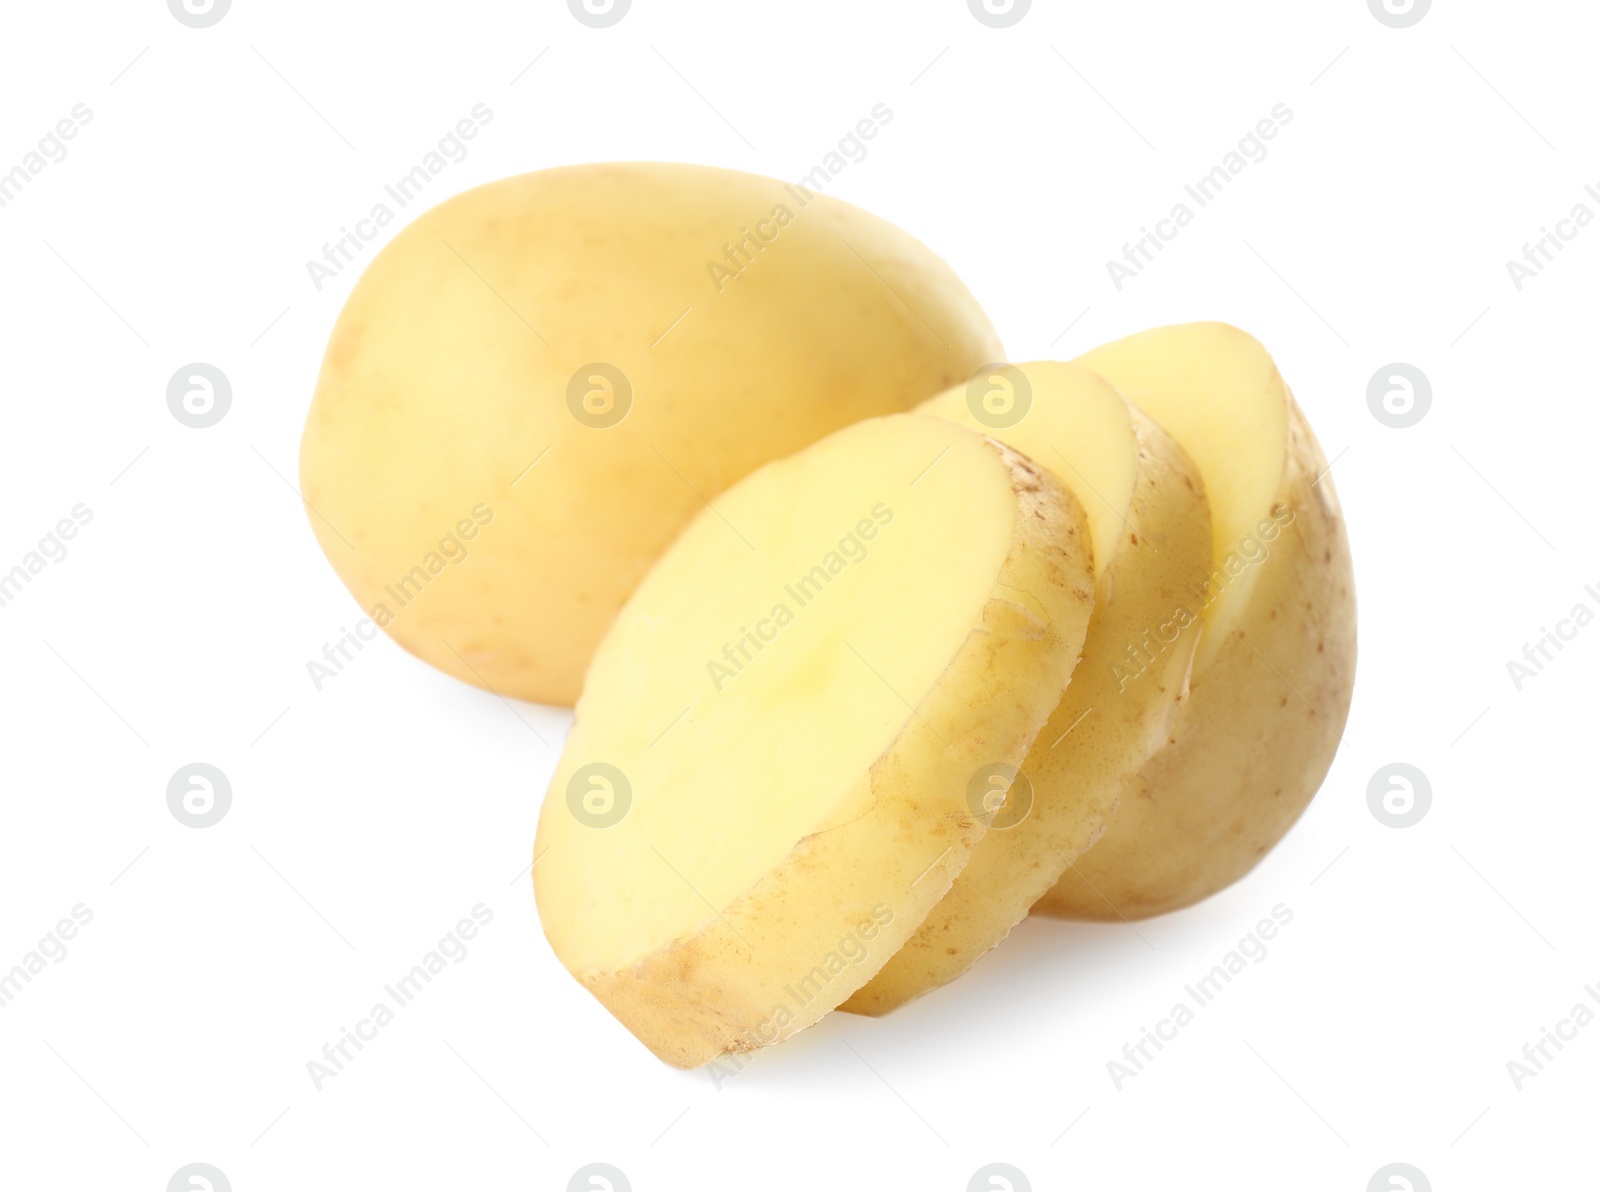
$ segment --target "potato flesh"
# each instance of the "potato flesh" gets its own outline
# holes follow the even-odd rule
[[[424,213],[379,253],[357,283],[329,341],[302,445],[301,480],[311,523],[331,563],[368,615],[409,651],[460,679],[524,699],[571,704],[593,649],[629,592],[702,504],[755,468],[859,419],[906,409],[1001,354],[992,327],[958,279],[933,253],[892,225],[837,200],[748,174],[687,165],[639,163],[576,166],[510,178],[459,195]],[[625,419],[605,429],[582,424],[569,409],[569,383],[597,361],[617,367],[628,382],[632,403]],[[749,241],[738,277],[711,274],[746,228],[774,230],[780,206],[790,218],[769,240]]]
[[[1088,352],[1075,362],[1099,374],[1160,426],[1187,453],[1202,476],[1211,512],[1213,565],[1220,568],[1256,530],[1278,492],[1284,470],[1287,423],[1282,381],[1271,358],[1256,340],[1233,327],[1218,323],[1194,323],[1157,329],[1124,338]],[[1248,605],[1256,573],[1247,570],[1234,582],[1219,586],[1220,595],[1204,612],[1206,623],[1195,666],[1202,670],[1216,655]]]
[[[699,518],[645,582],[597,656],[585,689],[569,757],[618,763],[632,783],[634,802],[625,820],[607,831],[583,829],[554,801],[549,829],[583,835],[581,852],[552,835],[539,874],[573,896],[570,936],[558,909],[545,927],[574,967],[619,969],[700,926],[711,906],[724,907],[782,861],[804,835],[824,829],[905,720],[908,704],[918,707],[981,613],[1011,539],[1015,504],[1000,458],[979,444],[881,422],[769,467],[761,477],[717,503],[722,517]],[[868,439],[897,448],[898,473],[891,482],[839,482]],[[904,487],[947,446],[952,449],[918,491]],[[616,903],[628,915],[602,921],[589,912]],[[865,558],[851,565],[840,550],[841,541]],[[656,852],[684,877],[674,881]],[[980,472],[967,484],[940,482]]]
[[[1097,583],[1109,565],[1125,533],[1125,516],[1135,488],[1138,470],[1137,451],[1127,403],[1105,382],[1079,365],[1048,361],[1008,365],[1024,376],[1032,403],[1020,417],[1010,407],[998,414],[988,411],[973,385],[964,384],[933,396],[917,407],[917,413],[941,417],[1011,446],[1051,473],[1072,492],[1084,510],[1092,540]]]
[[[1354,592],[1348,541],[1323,453],[1264,348],[1243,332],[1215,323],[1150,330],[1082,358],[1163,421],[1201,465],[1208,493],[1223,493],[1212,514],[1228,526],[1217,533],[1211,577],[1189,604],[1206,618],[1188,694],[1166,745],[1129,785],[1103,836],[1037,905],[1041,914],[1107,920],[1142,918],[1189,906],[1241,878],[1287,832],[1320,786],[1337,748],[1350,703],[1356,652]],[[1268,492],[1262,478],[1277,467]]]
[[[1074,364],[1032,363],[1017,366],[1030,380],[1034,406],[1015,426],[986,431],[1049,470],[1090,512],[1098,575],[1096,603],[1081,658],[1064,696],[1023,763],[1033,804],[1019,824],[987,831],[956,881],[904,947],[842,1007],[855,1013],[882,1014],[960,975],[1013,928],[1070,864],[1097,840],[1128,778],[1163,742],[1198,633],[1198,617],[1186,626],[1170,623],[1188,585],[1204,578],[1210,555],[1209,515],[1197,471],[1173,441],[1101,379]],[[962,387],[930,400],[917,409],[981,430]],[[1152,646],[1152,662],[1140,673],[1125,654],[1167,623],[1171,639]],[[995,822],[1002,823],[1018,797],[1016,789]]]
[[[864,422],[749,477],[688,527],[624,609],[597,654],[541,815],[534,880],[545,931],[561,960],[658,1055],[682,1066],[702,1063],[724,1050],[760,1046],[811,1023],[849,994],[891,955],[947,888],[983,832],[966,801],[970,775],[985,763],[1018,763],[1053,708],[1080,649],[1093,599],[1090,547],[1081,509],[1061,487],[1020,456],[943,420],[905,415]],[[629,814],[609,828],[585,827],[568,810],[569,777],[594,761],[618,766],[633,787]],[[789,595],[793,618],[718,690],[707,665],[735,634]],[[861,560],[849,563],[803,608],[786,592],[876,510],[881,527]],[[835,973],[840,949],[856,954]]]

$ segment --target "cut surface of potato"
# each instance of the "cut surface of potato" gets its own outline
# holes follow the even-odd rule
[[[459,679],[524,699],[570,705],[595,646],[626,597],[686,522],[743,475],[862,418],[906,410],[1001,355],[998,339],[970,293],[938,257],[901,229],[839,200],[772,179],[708,167],[661,163],[579,165],[504,179],[458,195],[422,214],[380,251],[357,282],[330,337],[303,437],[300,476],[310,522],[331,564],[372,620],[406,649]]]
[[[1113,384],[1175,438],[1200,469],[1212,511],[1213,551],[1210,573],[1186,603],[1204,622],[1186,697],[1167,744],[1132,781],[1101,838],[1037,906],[1042,913],[1093,919],[1142,918],[1190,905],[1241,878],[1288,830],[1320,786],[1335,754],[1349,709],[1356,655],[1354,588],[1347,535],[1324,455],[1266,350],[1248,334],[1221,323],[1199,323],[1154,329],[1096,349],[1078,360]]]
[[[1079,504],[1046,473],[1015,452],[942,419],[900,414],[854,425],[747,477],[691,522],[627,603],[598,649],[540,817],[534,878],[543,929],[563,964],[659,1057],[683,1067],[773,1042],[814,1022],[860,986],[898,949],[951,884],[985,830],[968,797],[973,777],[983,767],[1018,765],[1055,706],[1080,651],[1093,601],[1092,548]]]
[[[987,408],[980,388],[961,387],[942,394],[917,408],[988,434],[1024,453],[1075,493],[1088,514],[1097,572],[1096,603],[1081,657],[1069,686],[964,870],[901,950],[842,1009],[878,1015],[958,976],[1014,927],[1068,866],[1097,840],[1128,778],[1165,742],[1198,634],[1199,618],[1182,613],[1190,585],[1204,581],[1211,555],[1210,520],[1197,470],[1171,439],[1099,377],[1076,365],[1044,362],[1007,366],[1006,399],[1020,406]]]

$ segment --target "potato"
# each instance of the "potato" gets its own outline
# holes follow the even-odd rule
[[[1322,451],[1264,347],[1248,335],[1224,324],[1200,323],[1151,330],[1096,349],[1080,359],[1160,423],[1198,465],[1212,509],[1212,574],[1182,602],[1204,622],[1185,701],[1168,744],[1147,764],[1126,792],[1104,836],[1037,906],[1044,913],[1090,919],[1144,918],[1190,905],[1241,878],[1290,828],[1321,784],[1341,739],[1350,701],[1356,652],[1353,580],[1346,531]]]
[[[906,409],[1003,355],[990,323],[952,271],[910,235],[851,205],[767,178],[684,164],[609,164],[554,169],[495,182],[455,197],[423,214],[378,254],[352,291],[326,350],[301,449],[301,486],[313,528],[333,567],[372,619],[409,651],[460,679],[528,700],[571,704],[592,651],[622,602],[685,523],[743,475],[859,419]]]
[[[655,1054],[683,1068],[776,1041],[812,1023],[855,991],[902,945],[947,890],[980,839],[989,775],[1018,764],[1055,707],[1081,648],[1093,601],[1092,548],[1081,507],[1054,479],[1012,450],[942,419],[905,414],[864,421],[747,477],[691,522],[627,602],[598,648],[541,813],[533,874],[543,930],[562,963]]]
[[[878,1015],[960,975],[1019,922],[1062,873],[1100,835],[1125,783],[1165,741],[1199,630],[1199,617],[1174,617],[1190,586],[1204,581],[1210,565],[1211,520],[1197,470],[1171,439],[1098,376],[1072,364],[1032,363],[1010,366],[992,386],[985,380],[946,392],[917,408],[992,435],[1052,473],[1085,507],[1094,548],[1097,596],[1081,659],[1062,700],[1021,766],[1027,781],[1016,783],[950,890],[899,952],[841,1008]],[[1142,666],[1141,654],[1158,651],[1160,662]],[[985,389],[999,395],[998,408],[982,401]]]

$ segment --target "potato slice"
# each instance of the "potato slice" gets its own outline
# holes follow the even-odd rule
[[[1017,404],[986,409],[980,391],[961,386],[917,408],[985,432],[1031,457],[1075,494],[1087,512],[1096,566],[1097,598],[1080,662],[1063,699],[1021,766],[1027,781],[1016,783],[950,890],[899,952],[841,1008],[878,1015],[960,975],[1017,924],[1067,867],[1099,837],[1126,781],[1165,743],[1199,629],[1199,619],[1181,612],[1191,584],[1203,583],[1210,561],[1211,523],[1198,471],[1171,439],[1099,377],[1076,365],[1044,362],[1009,366],[992,390]]]
[[[972,296],[939,257],[900,229],[843,201],[765,177],[680,163],[574,165],[501,180],[458,195],[420,215],[372,260],[352,291],[329,340],[303,436],[300,476],[310,522],[330,562],[370,619],[408,651],[461,680],[526,700],[572,704],[595,646],[635,585],[693,515],[742,476],[857,420],[907,410],[1000,355],[998,338]]]
[[[1212,511],[1213,571],[1187,603],[1204,621],[1187,698],[1167,746],[1151,760],[1125,794],[1104,836],[1037,906],[1044,913],[1090,919],[1143,918],[1190,905],[1241,878],[1288,830],[1319,787],[1336,752],[1349,708],[1356,656],[1354,587],[1346,532],[1324,455],[1266,350],[1253,337],[1225,324],[1201,323],[1154,329],[1096,349],[1080,359],[1153,417],[1191,456],[1203,476]]]
[[[1012,450],[941,419],[904,414],[862,422],[747,477],[691,523],[626,604],[598,649],[541,813],[533,876],[544,931],[563,964],[660,1058],[683,1068],[776,1041],[814,1022],[858,988],[900,947],[951,884],[985,830],[968,797],[975,773],[1019,763],[1056,704],[1080,651],[1093,601],[1092,549],[1080,506],[1054,479]]]

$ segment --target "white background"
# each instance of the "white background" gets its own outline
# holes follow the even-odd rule
[[[1436,1189],[1574,1187],[1594,1177],[1600,1023],[1587,1028],[1518,1092],[1505,1066],[1600,982],[1594,918],[1596,625],[1517,691],[1505,664],[1600,584],[1594,528],[1596,224],[1518,292],[1505,264],[1599,184],[1591,5],[1442,0],[1413,28],[1389,29],[1361,1],[1113,4],[1041,0],[1011,29],[984,27],[959,0],[641,1],[612,29],[585,28],[556,0],[434,4],[241,0],[211,29],[185,28],[159,0],[6,5],[0,37],[0,170],[10,169],[79,102],[94,119],[0,214],[0,324],[4,347],[0,570],[11,568],[78,502],[94,519],[0,614],[6,770],[0,852],[0,970],[19,962],[78,903],[94,920],[0,1014],[0,1186],[160,1191],[183,1164],[210,1162],[238,1189],[563,1187],[583,1163],[612,1162],[636,1189],[962,1189],[982,1163],[1011,1162],[1035,1187],[1360,1189],[1387,1162],[1415,1164]],[[318,551],[295,491],[298,439],[324,342],[356,269],[316,291],[305,266],[479,102],[495,116],[427,201],[509,174],[590,159],[685,159],[797,179],[879,102],[895,116],[832,192],[901,224],[952,263],[997,323],[1012,358],[1065,357],[1143,327],[1204,317],[1237,322],[1272,349],[1334,463],[1357,564],[1362,659],[1346,741],[1307,816],[1246,880],[1199,907],[1134,927],[1029,921],[963,980],[880,1021],[835,1015],[724,1081],[660,1065],[559,967],[540,934],[526,873],[537,807],[568,721],[565,711],[507,704],[428,669],[383,638],[318,692],[305,665],[361,614]],[[1255,964],[1121,1092],[1105,1067],[1278,902],[1295,918]],[[319,1093],[305,1067],[478,902],[495,918],[450,969]],[[1250,168],[1120,292],[1105,265],[1280,102],[1295,116]],[[216,364],[234,386],[230,413],[210,430],[181,426],[165,406],[168,377],[192,360]],[[1387,828],[1367,809],[1367,780],[1393,760],[1418,765],[1432,782],[1432,810],[1415,828]],[[196,831],[167,811],[168,777],[196,759],[220,766],[234,791],[226,819]],[[1401,360],[1431,379],[1432,409],[1409,430],[1381,425],[1365,401],[1369,377]]]

